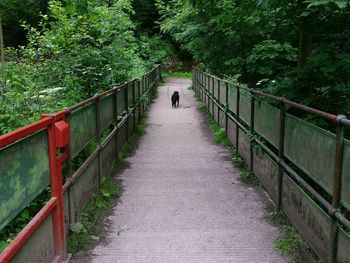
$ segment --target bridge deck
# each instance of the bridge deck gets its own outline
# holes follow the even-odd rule
[[[273,241],[278,235],[278,230],[264,220],[264,202],[260,191],[238,182],[239,170],[233,167],[229,159],[229,152],[212,142],[205,121],[197,109],[198,104],[193,97],[193,91],[187,89],[191,83],[188,79],[169,78],[159,90],[159,97],[151,107],[147,124],[146,131],[135,154],[128,159],[130,166],[120,176],[123,181],[124,192],[110,219],[110,229],[106,243],[98,245],[93,249],[91,258],[82,261],[99,263],[110,262],[153,262],[245,262],[287,262],[284,258],[273,249]],[[171,109],[170,96],[174,90],[180,91],[180,108]]]

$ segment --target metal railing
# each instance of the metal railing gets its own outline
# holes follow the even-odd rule
[[[193,72],[193,87],[197,95],[217,122],[224,128],[230,140],[237,150],[245,159],[249,165],[250,170],[255,173],[275,201],[277,211],[284,211],[321,259],[327,262],[349,262],[350,252],[348,248],[350,244],[350,222],[348,218],[350,199],[347,193],[350,187],[349,172],[346,168],[350,166],[350,160],[343,156],[349,157],[349,141],[344,139],[344,128],[350,125],[350,120],[343,115],[335,115],[302,105],[284,98],[265,93],[252,89],[243,88],[239,85],[216,77],[194,67]],[[291,115],[286,110],[287,106],[321,117],[330,121],[336,126],[336,136],[330,133]],[[271,106],[266,100],[273,100],[279,107]],[[257,153],[255,144],[259,146],[263,153]],[[319,151],[312,153],[312,148]]]
[[[41,116],[41,120],[4,135],[0,136],[0,230],[4,227],[49,186],[51,196],[49,200],[4,250],[0,254],[0,262],[62,262],[67,258],[66,247],[66,236],[69,224],[74,223],[77,218],[84,208],[93,192],[98,188],[102,177],[111,172],[121,147],[128,142],[129,137],[146,111],[152,95],[160,80],[160,66],[157,66],[139,79],[134,79],[114,88],[54,114],[45,114]],[[73,165],[74,157],[78,156],[82,151],[91,146],[94,148],[92,152],[74,172]],[[67,171],[63,179],[63,165]]]

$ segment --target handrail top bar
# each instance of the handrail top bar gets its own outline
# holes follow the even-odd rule
[[[287,99],[283,97],[281,97],[266,93],[258,91],[254,89],[250,89],[251,93],[258,96],[267,98],[284,103],[295,108],[299,109],[317,116],[319,116],[331,121],[337,124],[340,124],[346,126],[350,126],[350,120],[344,116],[342,115],[337,115],[333,114],[301,104]],[[196,67],[192,67],[195,69],[200,71],[204,74],[214,78],[219,79],[219,78],[215,76],[209,74],[201,70]],[[224,80],[220,79],[221,80],[231,84],[235,85],[240,88],[243,88],[238,85],[230,82],[228,80]]]
[[[134,78],[132,79],[127,81],[113,88],[103,92],[99,93],[98,93],[92,97],[89,98],[72,106],[66,108],[67,113],[69,113],[74,110],[75,110],[83,106],[99,99],[102,97],[114,92],[121,90],[125,88],[132,83],[136,81],[138,81],[142,78]],[[155,67],[143,75],[144,76],[145,76],[155,71],[160,65],[156,65]]]
[[[30,135],[47,127],[51,124],[54,123],[54,119],[49,117],[46,117],[42,119],[19,128],[6,134],[0,135],[0,148],[2,148],[18,140]]]
[[[0,135],[0,149],[18,140],[30,135],[47,127],[52,124],[56,121],[64,118],[66,114],[68,114],[72,111],[77,109],[85,105],[97,100],[101,97],[125,88],[132,83],[141,79],[137,78],[134,78],[130,80],[113,88],[98,94],[74,105],[69,107],[67,107],[63,110],[56,113],[50,114],[42,114],[40,120],[34,122],[22,127],[16,129],[6,134]],[[153,72],[161,65],[156,65],[155,67],[143,75],[144,76]]]

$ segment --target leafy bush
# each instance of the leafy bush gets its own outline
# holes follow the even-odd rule
[[[111,86],[142,75],[171,52],[167,43],[158,36],[149,37],[145,34],[138,39],[135,35],[135,26],[130,17],[134,12],[131,5],[131,0],[111,1],[76,1],[72,0],[60,1],[49,1],[48,14],[42,16],[38,29],[25,24],[24,25],[28,33],[28,45],[17,50],[6,50],[12,60],[7,65],[7,78],[6,87],[0,87],[6,89],[0,101],[0,134],[7,132],[39,118],[39,113],[56,111],[73,104],[111,87]]]

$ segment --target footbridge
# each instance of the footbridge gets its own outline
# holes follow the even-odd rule
[[[16,235],[10,237],[0,254],[0,262],[68,262],[67,239],[70,225],[75,223],[105,175],[110,174],[121,150],[147,111],[146,132],[133,156],[128,159],[130,165],[121,175],[124,190],[118,204],[108,219],[110,227],[105,243],[97,244],[82,262],[287,262],[286,258],[273,248],[273,240],[278,237],[278,229],[264,220],[264,200],[271,199],[277,211],[284,213],[323,262],[350,262],[350,143],[344,136],[350,121],[343,115],[334,115],[299,104],[295,102],[241,86],[194,68],[192,81],[184,79],[166,79],[160,88],[161,72],[159,65],[139,79],[135,79],[54,114],[43,114],[39,120],[0,137],[0,230],[4,232],[13,227],[21,214],[33,202],[39,203],[37,212]],[[244,158],[250,170],[261,182],[267,192],[242,184],[239,180],[239,169],[231,164],[229,151],[211,141],[206,122],[198,109],[199,103],[205,106],[208,112],[226,133],[235,150]],[[324,130],[298,117],[295,112],[309,114],[332,123],[335,133]],[[180,91],[180,108],[171,109],[170,96],[174,90]],[[159,94],[155,102],[150,102],[158,90]]]

